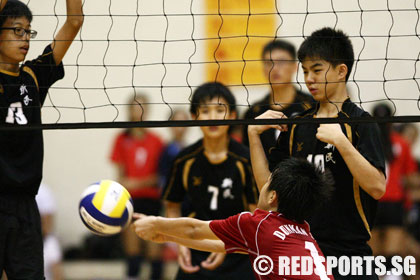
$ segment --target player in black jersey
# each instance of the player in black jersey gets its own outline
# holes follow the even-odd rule
[[[291,117],[306,110],[312,106],[314,102],[313,98],[309,95],[299,90],[293,85],[292,80],[297,70],[296,55],[295,47],[289,42],[282,40],[275,40],[268,43],[264,48],[262,52],[263,66],[264,73],[270,83],[271,91],[262,99],[253,104],[245,113],[244,119],[254,119],[263,113],[268,110],[274,110],[283,112],[287,117]],[[278,131],[274,129],[268,129],[260,135],[261,141],[267,156],[270,148],[275,146],[276,140],[278,136]],[[243,136],[243,143],[247,146],[249,146],[247,131],[248,126],[244,126],[242,134]]]
[[[373,254],[367,243],[376,211],[377,201],[385,193],[385,165],[378,125],[369,123],[344,124],[295,124],[288,127],[284,125],[272,125],[250,126],[248,132],[250,142],[253,171],[258,185],[263,184],[267,179],[274,164],[286,157],[293,156],[305,158],[324,169],[330,169],[335,179],[335,189],[331,201],[322,209],[313,214],[310,223],[312,232],[325,256],[365,256]],[[330,28],[324,28],[315,32],[303,42],[298,52],[298,57],[302,65],[306,85],[318,104],[298,117],[303,118],[342,118],[365,117],[370,115],[350,101],[346,88],[346,83],[352,68],[354,58],[353,49],[350,41],[344,33]],[[264,156],[259,134],[270,127],[282,130],[275,148],[270,151],[269,161]],[[335,279],[377,279],[377,276],[353,276],[343,277],[333,270]],[[273,111],[268,111],[259,118],[284,118],[284,114]]]
[[[46,97],[49,87],[64,76],[64,70],[61,62],[82,24],[83,20],[81,0],[67,0],[67,17],[66,21],[55,37],[53,42],[45,48],[44,52],[36,59],[22,63],[24,61],[30,45],[30,39],[35,37],[37,32],[31,29],[32,13],[25,4],[17,0],[2,0],[0,4],[5,4],[0,13],[0,121],[11,126],[41,124],[41,107]],[[0,132],[0,272],[4,269],[9,279],[44,279],[43,264],[43,245],[40,226],[40,219],[35,199],[42,177],[43,153],[43,138],[41,130],[9,130]]]
[[[186,196],[191,203],[192,216],[198,219],[205,220],[222,219],[246,210],[252,211],[256,208],[257,196],[257,190],[252,174],[248,149],[229,137],[228,132],[229,126],[210,126],[201,128],[204,137],[194,144],[181,151],[174,162],[163,197],[166,203],[168,217],[180,217],[181,204]],[[180,247],[178,260],[181,268],[178,272],[177,279],[254,279],[252,268],[248,257],[243,255],[226,255],[219,253],[208,253]],[[190,109],[193,119],[203,120],[216,119],[232,119],[236,118],[235,98],[227,88],[219,83],[208,83],[197,88],[193,95]]]

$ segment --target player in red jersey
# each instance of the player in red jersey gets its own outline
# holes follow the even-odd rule
[[[268,256],[273,262],[272,271],[266,275],[261,275],[254,269],[256,279],[322,279],[333,279],[333,276],[327,276],[325,268],[320,260],[323,255],[316,242],[310,232],[309,226],[305,220],[322,202],[327,200],[332,190],[332,184],[329,176],[322,173],[305,160],[294,158],[290,158],[281,162],[273,172],[268,181],[260,190],[258,206],[254,213],[244,212],[221,220],[205,221],[189,218],[165,218],[135,214],[137,219],[133,225],[138,236],[144,239],[160,242],[172,241],[195,249],[213,252],[221,252],[232,253],[236,252],[249,254],[252,264],[259,256]],[[312,274],[306,275],[295,275],[286,269],[284,274],[280,276],[279,263],[279,257],[290,259],[294,256],[305,257],[312,259]]]
[[[407,254],[408,245],[409,240],[404,225],[404,219],[406,215],[405,204],[410,205],[411,203],[407,190],[416,185],[415,180],[417,172],[417,164],[412,155],[410,146],[402,136],[393,130],[392,124],[388,123],[379,124],[381,131],[386,159],[386,173],[387,177],[386,182],[386,192],[380,200],[378,206],[375,223],[375,227],[372,231],[371,245],[375,255],[384,255],[387,259],[386,265],[388,270],[392,268],[391,260],[393,256],[402,256]],[[392,116],[392,111],[391,107],[384,103],[374,107],[373,112],[373,116],[378,117],[387,117]],[[392,279],[402,279],[402,276],[392,275]]]
[[[160,196],[160,189],[158,183],[158,162],[164,146],[159,137],[147,129],[140,127],[135,127],[127,130],[117,136],[112,150],[111,159],[116,166],[118,171],[118,180],[122,185],[126,187],[133,199],[134,209],[137,212],[146,213],[150,215],[158,215],[161,209]],[[141,263],[145,257],[151,261],[151,279],[160,279],[162,272],[161,249],[159,245],[152,243],[143,244],[136,236],[132,230],[124,230],[122,234],[123,245],[126,256],[127,268],[127,279],[136,279],[140,273]],[[136,122],[144,120],[145,116],[148,112],[148,101],[145,95],[141,95],[137,93],[135,98],[130,107],[129,115],[131,121]],[[144,253],[141,248],[145,248]]]

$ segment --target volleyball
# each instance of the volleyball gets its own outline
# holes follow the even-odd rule
[[[133,205],[131,197],[127,190],[120,184],[111,180],[103,180],[89,186],[82,194],[79,206],[79,213],[83,222],[88,229],[95,234],[106,236],[116,234],[129,224],[131,220],[133,212]]]

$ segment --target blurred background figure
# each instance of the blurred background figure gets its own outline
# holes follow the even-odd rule
[[[417,268],[416,271],[420,271],[420,200],[420,174],[418,170],[417,173],[412,175],[407,178],[407,184],[409,187],[407,191],[410,201],[409,207],[409,211],[407,217],[407,251],[408,249],[407,255],[411,255],[415,256]],[[414,146],[418,143],[418,137],[419,133],[417,125],[412,123],[406,123],[398,126],[398,131],[400,134],[406,141],[410,147],[412,152]],[[410,279],[420,279],[420,275],[415,275],[408,278]],[[417,158],[417,164],[419,167],[419,162]]]
[[[118,172],[118,181],[127,188],[131,195],[134,203],[134,211],[151,215],[159,215],[161,210],[158,170],[158,164],[164,145],[160,138],[145,128],[139,127],[135,127],[129,129],[118,135],[115,141],[111,156],[111,160],[116,165]],[[141,264],[146,257],[151,263],[151,276],[147,279],[160,280],[162,272],[161,245],[150,242],[145,242],[139,239],[131,228],[128,228],[122,232],[123,247],[127,258],[127,279],[137,279],[140,272]],[[146,118],[148,102],[145,95],[137,94],[134,102],[130,100],[129,116],[130,121],[137,122],[143,121]]]
[[[383,123],[379,125],[381,131],[384,153],[386,157],[387,171],[386,177],[387,177],[386,191],[383,197],[379,200],[374,229],[372,231],[371,245],[375,255],[382,255],[386,257],[387,261],[386,265],[388,270],[392,269],[391,258],[394,256],[403,256],[407,254],[408,243],[406,238],[407,234],[404,225],[404,221],[407,210],[407,207],[410,203],[407,189],[411,187],[412,177],[416,175],[417,169],[417,164],[412,155],[409,143],[398,133],[393,128],[392,123]],[[372,116],[377,117],[388,117],[393,115],[392,110],[387,104],[380,104],[374,107]],[[403,279],[403,276],[387,275],[383,279],[390,280]]]
[[[244,119],[253,119],[268,110],[282,111],[288,118],[308,109],[314,101],[310,95],[302,92],[294,86],[293,79],[297,71],[296,50],[292,44],[284,40],[275,40],[266,44],[262,52],[263,70],[266,77],[270,85],[270,92],[262,99],[253,104],[245,113]],[[267,156],[270,148],[274,146],[280,131],[274,129],[269,129],[260,135],[261,141]],[[247,130],[248,126],[244,126],[242,131],[243,139],[243,143],[247,146],[249,146]]]
[[[171,168],[174,161],[179,152],[185,147],[185,136],[189,127],[169,127],[171,140],[167,144],[163,151],[159,161],[159,167],[160,187],[163,189],[166,184],[169,177]],[[165,243],[162,255],[165,262],[167,261],[176,260],[178,255],[177,250],[177,245],[174,243]],[[175,109],[172,113],[170,120],[178,121],[187,120],[189,119],[189,114],[185,110],[179,109]],[[189,213],[190,203],[186,198],[182,204],[182,213]]]
[[[62,250],[58,240],[54,233],[54,218],[56,211],[56,202],[52,193],[48,186],[43,183],[41,183],[38,193],[36,196],[36,200],[40,214],[41,220],[41,225],[43,240],[45,280],[60,280],[64,279],[63,275],[62,260]]]
[[[168,176],[174,160],[178,154],[185,146],[185,135],[189,127],[169,127],[171,139],[164,149],[161,155],[159,162],[159,166],[160,186],[166,186]],[[189,116],[187,112],[183,110],[179,109],[175,109],[172,113],[170,120],[179,121],[188,120]]]

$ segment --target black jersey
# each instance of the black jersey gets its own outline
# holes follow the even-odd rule
[[[210,163],[204,153],[204,149],[202,139],[181,151],[174,162],[168,182],[163,195],[163,199],[173,202],[183,202],[185,196],[188,196],[194,216],[198,219],[205,220],[222,219],[234,215],[243,211],[248,210],[248,204],[255,204],[257,201],[257,191],[255,182],[252,175],[251,166],[249,158],[249,151],[242,145],[232,139],[230,139],[227,158],[222,162],[216,164]]]
[[[281,111],[289,118],[303,112],[311,107],[315,102],[311,96],[296,89],[296,94],[295,98],[292,103]],[[247,110],[244,116],[244,119],[254,119],[265,112],[271,109],[271,104],[274,104],[270,94],[269,94],[261,100],[252,105],[250,109]],[[260,137],[264,150],[267,156],[268,156],[269,149],[275,146],[278,134],[275,129],[268,129],[261,134]],[[247,132],[248,126],[243,126],[243,141],[244,145],[249,146],[249,141]]]
[[[164,200],[182,203],[186,197],[190,204],[191,216],[201,220],[223,219],[237,214],[248,209],[248,204],[256,204],[258,193],[251,169],[251,164],[249,158],[249,151],[246,147],[230,138],[227,158],[218,164],[210,163],[204,153],[204,149],[202,139],[181,151],[175,160],[163,195]],[[240,254],[228,254],[222,264],[213,271],[202,269],[195,273],[186,275],[180,268],[178,272],[176,279],[241,279],[245,280],[254,279],[252,268],[248,256]],[[209,253],[191,250],[191,261],[193,265],[199,265],[208,258]]]
[[[0,70],[0,121],[12,125],[16,125],[41,124],[41,107],[46,97],[49,87],[55,82],[64,76],[64,70],[62,64],[56,66],[53,56],[51,46],[47,46],[42,55],[35,59],[24,63],[20,68],[18,74]],[[22,193],[32,195],[37,193],[42,177],[43,153],[43,143],[42,130],[29,130],[27,131],[2,131],[0,134],[0,194]]]
[[[322,142],[316,139],[318,124],[296,124],[290,126],[288,131],[281,133],[275,148],[270,151],[269,162],[271,171],[281,159],[291,155],[296,157],[305,158],[323,169],[330,169],[335,181],[335,188],[331,201],[315,213],[308,220],[311,226],[311,232],[317,240],[322,250],[325,255],[360,255],[369,254],[370,249],[365,242],[370,239],[370,232],[375,216],[377,201],[370,196],[358,185],[337,149],[333,145]],[[378,126],[373,123],[361,123],[357,124],[341,124],[343,132],[354,146],[371,164],[385,173],[385,161]],[[338,114],[338,118],[364,117],[370,115],[358,107],[347,98]],[[318,105],[301,114],[302,118],[312,118],[317,111]]]

